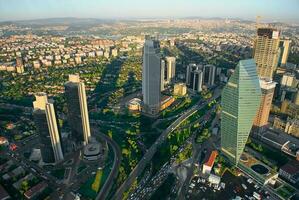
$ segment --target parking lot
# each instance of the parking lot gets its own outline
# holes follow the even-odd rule
[[[236,177],[227,170],[223,176],[222,176],[220,184],[216,186],[211,184],[206,180],[202,178],[197,177],[193,178],[193,179],[189,187],[188,192],[187,199],[216,199],[227,200],[232,199],[237,197],[241,197],[243,199],[253,200],[256,199],[271,199],[268,193],[264,191],[255,183],[251,179],[247,179],[245,176]],[[253,197],[255,191],[257,198]]]

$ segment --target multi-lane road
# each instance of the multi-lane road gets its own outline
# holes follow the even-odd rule
[[[122,155],[121,156],[121,151],[117,143],[108,136],[103,134],[97,134],[98,137],[107,142],[109,146],[111,146],[114,153],[114,160],[112,168],[110,173],[102,188],[101,189],[96,198],[96,200],[99,200],[106,199],[107,195],[108,195],[114,180],[117,177],[119,169],[121,163],[121,159]]]
[[[118,189],[112,199],[119,200],[121,200],[123,196],[124,192],[126,192],[131,186],[136,178],[141,175],[147,164],[149,163],[156,152],[158,148],[165,140],[170,133],[174,130],[186,119],[199,109],[203,108],[205,106],[212,101],[220,96],[220,93],[216,93],[212,99],[206,102],[200,101],[199,105],[195,105],[191,108],[186,111],[167,128],[158,138],[155,142],[145,154],[141,160],[135,167],[131,172],[128,177],[125,181]]]

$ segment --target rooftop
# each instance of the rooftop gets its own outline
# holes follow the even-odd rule
[[[212,151],[212,153],[211,153],[209,158],[207,162],[205,163],[204,164],[210,167],[212,167],[214,164],[215,160],[218,155],[218,152],[216,151]]]

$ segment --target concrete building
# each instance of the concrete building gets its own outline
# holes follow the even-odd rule
[[[97,142],[92,142],[94,143],[90,143],[84,147],[84,153],[83,155],[84,159],[90,161],[94,161],[100,159],[104,154],[104,150],[101,144]]]
[[[281,112],[295,118],[295,117],[299,115],[299,105],[297,105],[287,100],[284,100],[281,105]]]
[[[224,88],[222,94],[222,101],[221,128],[221,149],[224,154],[228,157],[231,162],[237,165],[239,161],[249,135],[252,125],[260,104],[261,98],[261,91],[259,81],[257,74],[255,61],[252,58],[247,60],[241,60],[237,66],[234,73],[230,78],[227,84]]]
[[[261,102],[259,109],[253,123],[254,126],[260,128],[264,127],[268,124],[268,120],[271,108],[272,102],[273,97],[276,84],[275,82],[265,79],[260,79],[260,85],[262,93]]]
[[[7,200],[11,199],[11,198],[7,192],[2,186],[1,184],[0,186],[0,200]]]
[[[290,161],[279,169],[279,176],[280,176],[286,179],[292,183],[294,184],[298,183],[299,179],[299,161],[295,160],[291,160],[293,161]]]
[[[280,50],[280,53],[278,62],[278,66],[282,67],[286,67],[289,54],[291,48],[290,48],[291,46],[290,45],[291,41],[289,40],[280,40],[279,46]]]
[[[127,106],[130,111],[141,111],[141,100],[138,98],[134,98],[132,99],[128,102]]]
[[[204,85],[207,85],[205,86],[210,87],[214,85],[216,72],[216,66],[212,65],[205,65],[203,71],[203,81]]]
[[[287,73],[283,74],[283,75],[280,83],[282,87],[295,87],[297,85],[297,81],[295,75],[290,73]]]
[[[48,163],[54,163],[63,160],[63,153],[61,145],[61,138],[58,127],[57,122],[53,101],[48,99],[46,93],[38,93],[35,95],[36,101],[33,102],[34,109],[33,114],[35,123],[38,131],[40,135],[41,151],[42,158],[43,162]]]
[[[186,75],[186,85],[189,86],[190,86],[191,77],[191,73],[196,70],[202,70],[203,66],[201,65],[194,64],[190,64],[187,66]]]
[[[297,93],[294,99],[294,104],[299,106],[299,90],[297,90]]]
[[[174,81],[175,77],[176,63],[176,58],[174,57],[166,57],[165,60],[165,64],[164,79],[166,82],[168,84]]]
[[[256,62],[257,66],[257,70],[259,77],[267,78],[272,79],[274,71],[276,70],[278,63],[280,48],[279,50],[280,38],[280,33],[281,32],[276,29],[272,28],[258,28],[257,30],[257,34],[254,40],[253,51],[253,56]]]
[[[178,83],[174,85],[174,95],[177,96],[185,96],[187,92],[187,88],[185,83]]]
[[[289,118],[288,118],[285,120],[281,119],[277,117],[274,118],[273,127],[275,128],[285,132],[296,137],[299,137],[299,120],[294,118],[295,119]]]
[[[160,75],[161,83],[161,91],[164,91],[165,89],[165,83],[166,85],[165,78],[165,69],[166,67],[165,60],[161,59],[161,77]]]
[[[118,50],[119,49],[115,48],[111,50],[111,54],[113,57],[117,57],[118,55]]]
[[[200,70],[194,70],[196,71],[192,71],[190,77],[190,88],[195,92],[201,92],[202,90],[203,76],[203,72]]]
[[[212,152],[209,157],[208,159],[203,165],[202,173],[205,174],[210,174],[211,171],[213,167],[215,160],[218,155],[218,152],[216,151],[212,151]]]
[[[76,74],[77,75],[69,75],[69,80],[65,85],[65,94],[67,103],[68,113],[68,122],[70,126],[72,133],[73,138],[78,142],[81,143],[88,144],[91,135],[90,130],[88,110],[87,106],[87,102],[84,83],[80,81],[80,77]]]
[[[145,113],[152,115],[156,115],[158,114],[160,109],[161,95],[161,63],[160,48],[159,41],[153,40],[146,40],[144,46],[143,53],[143,57],[142,80],[142,88],[143,102],[142,111]]]

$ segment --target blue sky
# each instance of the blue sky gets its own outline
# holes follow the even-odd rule
[[[245,19],[255,19],[255,15],[261,15],[266,20],[288,21],[299,22],[299,0],[0,0],[0,21],[9,20],[36,19],[41,18],[68,17],[97,18],[155,18],[163,17],[170,18],[194,16],[205,17],[222,17],[226,18],[237,17]]]

